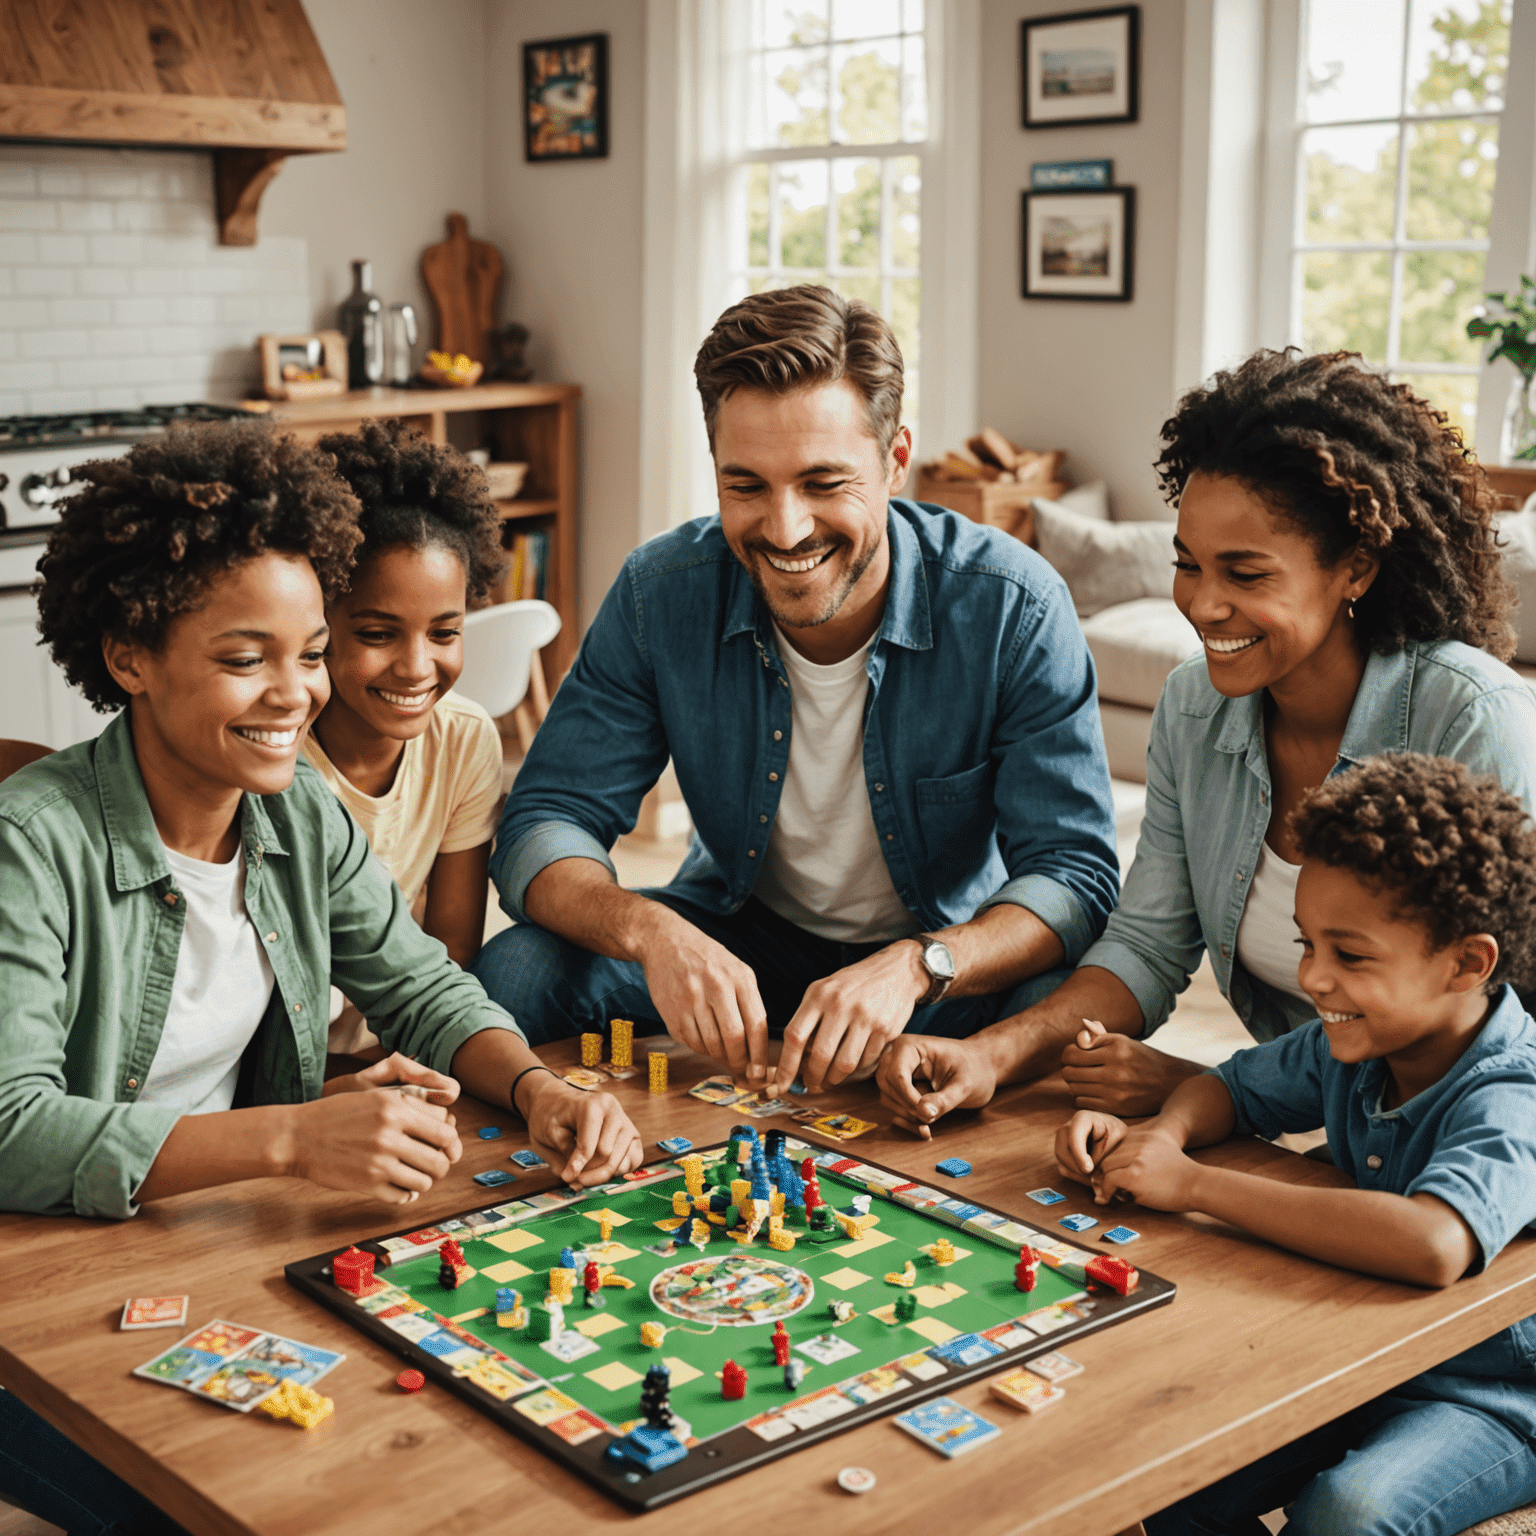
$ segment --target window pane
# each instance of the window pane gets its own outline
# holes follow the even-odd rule
[[[901,47],[896,39],[876,43],[839,46],[833,49],[833,68],[836,85],[836,142],[851,144],[882,144],[900,140],[899,95]]]
[[[837,192],[838,216],[838,264],[847,267],[879,269],[880,263],[881,171],[879,160],[839,160],[833,163],[834,185]]]
[[[1302,345],[1305,352],[1355,351],[1374,361],[1385,362],[1390,295],[1391,257],[1384,253],[1309,253],[1298,258],[1302,264]]]
[[[840,40],[887,36],[901,31],[902,9],[901,0],[833,0],[833,38]]]
[[[914,155],[896,158],[893,165],[891,256],[893,265],[898,268],[916,268],[919,264],[920,245],[921,177],[919,160]]]
[[[1414,111],[1452,111],[1499,110],[1503,105],[1504,79],[1508,68],[1510,0],[1414,0],[1409,40],[1408,77],[1408,100]]]
[[[828,130],[826,53],[824,49],[777,50],[756,57],[754,88],[762,105],[760,121],[752,135],[753,145],[772,146],[820,145],[829,142]]]
[[[825,41],[828,34],[828,0],[759,0],[759,18],[755,33],[759,46],[805,45]]]
[[[1448,415],[1450,425],[1460,430],[1465,440],[1470,443],[1474,438],[1479,382],[1477,375],[1418,374],[1411,372],[1394,371],[1393,381],[1408,385],[1414,392]]]
[[[905,0],[904,9],[904,27],[908,32],[922,31],[925,25],[924,12],[924,0]]]
[[[1306,183],[1305,240],[1318,242],[1391,241],[1395,228],[1398,128],[1393,124],[1311,130],[1304,135],[1303,152]]]
[[[891,325],[902,351],[904,363],[904,389],[903,418],[916,437],[919,412],[918,386],[920,361],[919,327],[920,309],[920,279],[898,279],[891,280]],[[915,482],[908,494],[915,493]]]
[[[751,266],[766,266],[770,264],[769,241],[769,167],[765,164],[756,164],[747,167],[746,196],[746,207],[748,226],[747,259]]]
[[[778,168],[779,213],[781,232],[781,266],[788,268],[823,269],[826,263],[825,226],[828,190],[828,164],[824,160],[782,163]]]
[[[926,85],[926,56],[924,39],[920,36],[905,38],[903,45],[902,139],[909,142],[919,142],[927,139],[928,121]]]
[[[1406,363],[1424,361],[1476,364],[1480,361],[1481,344],[1466,336],[1465,328],[1475,306],[1482,302],[1486,258],[1482,252],[1413,252],[1405,255],[1398,356]]]
[[[1314,0],[1308,5],[1303,117],[1317,122],[1397,116],[1400,102],[1406,0]]]
[[[837,291],[852,300],[857,300],[867,305],[877,313],[881,311],[881,280],[878,275],[870,275],[848,276],[837,277],[834,285]]]
[[[1406,213],[1406,236],[1413,240],[1480,240],[1488,238],[1498,154],[1498,122],[1466,119],[1415,125],[1408,130],[1408,201]]]

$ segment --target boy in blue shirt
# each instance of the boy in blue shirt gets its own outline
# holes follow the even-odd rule
[[[1107,1113],[1079,1112],[1057,1133],[1057,1161],[1065,1175],[1091,1183],[1101,1204],[1123,1192],[1155,1210],[1201,1211],[1316,1259],[1410,1283],[1441,1288],[1488,1265],[1508,1240],[1536,1220],[1536,1030],[1510,984],[1529,986],[1535,969],[1536,831],[1516,798],[1449,759],[1404,754],[1370,759],[1314,789],[1293,818],[1303,862],[1295,898],[1302,948],[1298,977],[1320,1018],[1178,1087],[1157,1117],[1131,1127]],[[1287,1506],[1290,1532],[1393,1536],[1452,1534],[1536,1498],[1536,1317],[1529,1318],[1146,1520],[1147,1536],[1262,1536],[1261,1514]],[[1357,1181],[1357,1189],[1308,1189],[1192,1161],[1184,1152],[1244,1132],[1271,1138],[1321,1123],[1337,1165]]]

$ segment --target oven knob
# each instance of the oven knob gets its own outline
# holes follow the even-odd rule
[[[60,491],[71,483],[69,468],[61,467],[53,471],[43,474],[32,474],[24,478],[20,488],[23,501],[30,506],[36,508],[52,506],[60,497]]]

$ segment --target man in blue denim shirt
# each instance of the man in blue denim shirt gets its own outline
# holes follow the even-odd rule
[[[767,1080],[767,1033],[783,1029],[785,1047],[770,1085],[787,1086],[801,1070],[812,1090],[872,1068],[885,1044],[905,1029],[963,1035],[1019,1010],[1052,988],[1100,932],[1117,895],[1112,809],[1090,658],[1062,581],[1020,542],[949,513],[890,498],[907,476],[912,438],[899,423],[903,362],[889,327],[871,311],[818,287],[757,294],[726,311],[700,351],[696,371],[715,462],[722,515],[688,524],[635,550],[603,605],[519,775],[502,820],[491,872],[516,927],[489,943],[473,969],[535,1042],[600,1028],[613,1015],[657,1022],[688,1047]],[[663,891],[621,891],[607,855],[671,757],[696,833],[684,867]]]

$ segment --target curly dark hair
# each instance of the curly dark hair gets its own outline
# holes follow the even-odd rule
[[[304,556],[312,564],[328,606],[344,590],[359,541],[358,503],[327,454],[254,420],[182,425],[136,446],[126,456],[81,464],[70,472],[86,485],[64,503],[40,564],[39,630],[66,676],[100,712],[122,708],[130,698],[113,678],[102,655],[103,636],[119,636],[158,651],[170,621],[201,606],[211,582],[221,573],[269,551]]]
[[[1289,821],[1303,857],[1349,871],[1394,894],[1403,915],[1423,925],[1438,949],[1469,935],[1486,932],[1497,940],[1501,954],[1489,986],[1507,980],[1524,989],[1536,981],[1536,929],[1531,922],[1536,903],[1536,828],[1520,800],[1503,789],[1493,775],[1474,778],[1462,762],[1413,752],[1372,757],[1312,789]]]
[[[1184,396],[1161,432],[1165,447],[1156,465],[1165,498],[1175,503],[1193,473],[1236,479],[1312,540],[1322,564],[1333,565],[1361,546],[1381,559],[1372,587],[1355,603],[1355,630],[1365,648],[1387,654],[1414,640],[1460,640],[1506,661],[1514,654],[1513,591],[1504,575],[1492,521],[1496,499],[1483,471],[1445,415],[1402,384],[1393,384],[1351,352],[1303,356],[1294,349],[1260,352]]]
[[[434,444],[414,428],[397,421],[369,421],[358,432],[332,434],[321,439],[319,446],[334,457],[338,468],[362,504],[360,523],[365,543],[358,557],[359,569],[384,549],[403,546],[415,550],[437,545],[456,553],[464,568],[470,602],[486,598],[506,565],[501,524],[483,471],[451,447]]]

